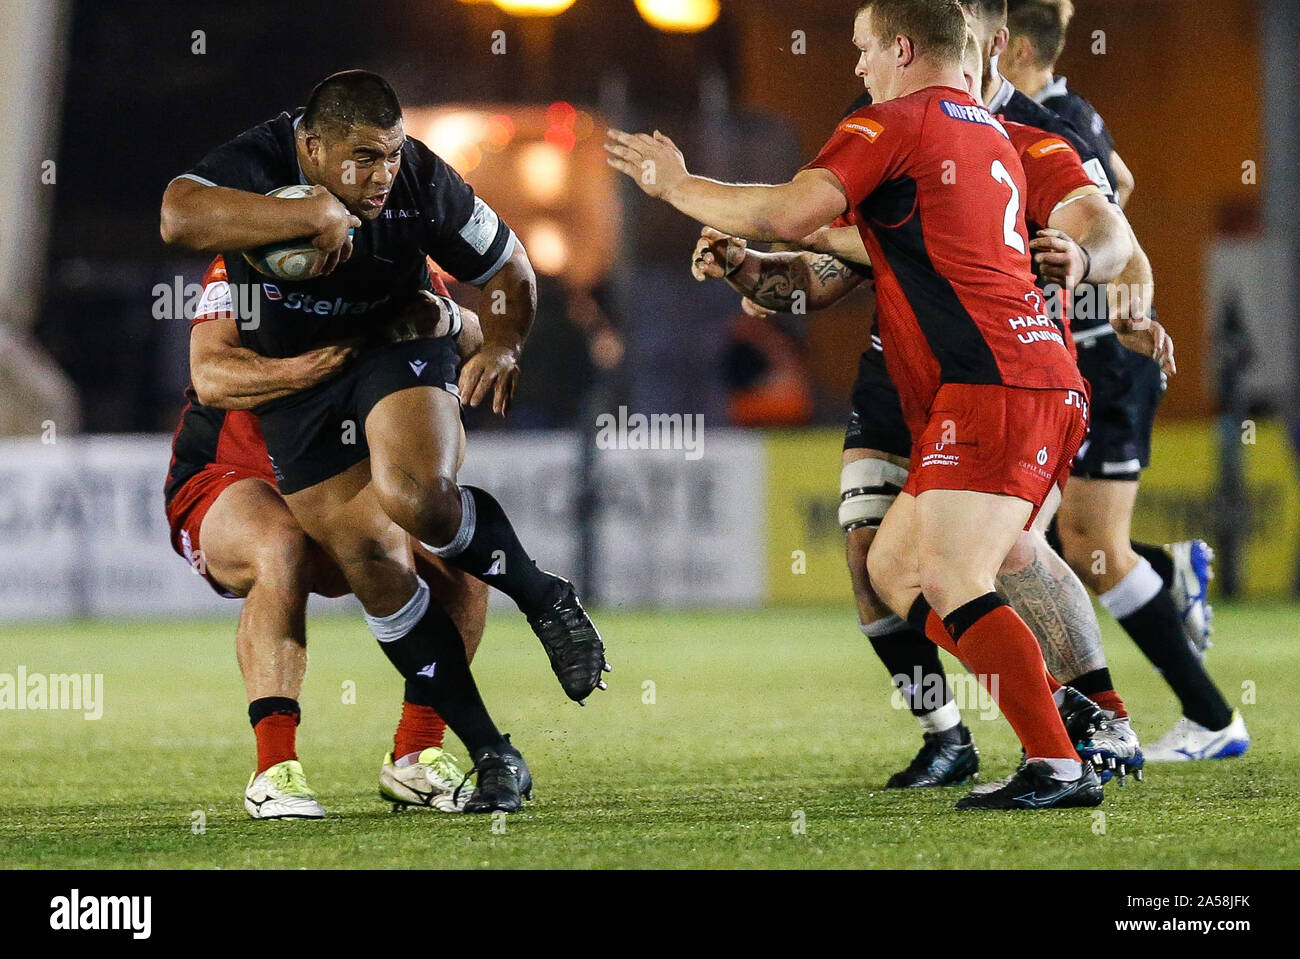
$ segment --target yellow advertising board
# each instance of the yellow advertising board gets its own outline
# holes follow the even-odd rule
[[[1295,580],[1300,528],[1300,469],[1282,426],[1262,420],[1242,430],[1242,462],[1245,485],[1244,510],[1235,513],[1217,492],[1219,484],[1217,438],[1213,421],[1159,424],[1155,434],[1151,468],[1144,472],[1133,527],[1134,539],[1157,544],[1196,537],[1216,545],[1224,528],[1243,529],[1242,598],[1285,598]],[[767,481],[767,601],[780,605],[852,601],[843,552],[843,535],[837,520],[842,432],[831,428],[766,433]]]

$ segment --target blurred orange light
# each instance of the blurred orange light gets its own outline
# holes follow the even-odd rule
[[[720,13],[720,5],[718,0],[635,0],[636,7],[646,21],[658,29],[670,32],[699,32],[713,25]]]
[[[569,245],[560,226],[551,219],[535,221],[527,226],[524,231],[525,237],[524,241],[529,253],[529,258],[536,269],[546,275],[557,275],[563,273],[569,262],[570,256]]]
[[[539,142],[534,142],[524,147],[517,157],[517,167],[524,192],[535,202],[546,205],[554,204],[562,196],[566,186],[569,170],[569,160],[554,144]]]
[[[519,16],[552,16],[562,13],[572,6],[575,0],[492,0],[498,8],[508,13]]]
[[[488,118],[485,134],[485,146],[493,152],[497,152],[505,148],[514,138],[516,130],[513,120],[505,114],[497,114]]]

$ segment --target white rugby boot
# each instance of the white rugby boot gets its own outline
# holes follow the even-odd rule
[[[315,798],[315,794],[308,786],[302,766],[297,760],[286,760],[252,776],[246,789],[244,805],[250,816],[255,819],[323,819],[326,813]]]

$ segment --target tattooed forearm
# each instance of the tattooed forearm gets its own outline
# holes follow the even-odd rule
[[[1040,547],[1032,563],[1022,570],[1002,574],[997,581],[998,589],[1038,638],[1047,668],[1061,683],[1068,683],[1089,672],[1106,666],[1100,628],[1088,593],[1077,577],[1054,552]]]
[[[776,311],[801,313],[826,307],[840,299],[863,281],[865,275],[830,254],[794,253],[762,254],[757,259],[757,270],[752,273],[743,270],[733,278],[732,285],[759,305]]]
[[[834,256],[827,254],[821,254],[815,256],[808,265],[810,273],[824,285],[833,285],[839,280],[856,277],[856,271]]]
[[[766,308],[788,313],[796,304],[801,303],[806,307],[808,298],[805,267],[797,256],[772,256],[761,259],[757,279],[748,295],[753,301]],[[800,280],[806,280],[801,285]]]

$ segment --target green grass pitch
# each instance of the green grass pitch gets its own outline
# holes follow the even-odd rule
[[[913,755],[920,738],[909,714],[891,708],[887,679],[858,632],[848,603],[839,608],[693,613],[606,611],[598,616],[616,671],[584,710],[564,699],[540,649],[519,616],[493,615],[476,671],[489,706],[531,763],[537,798],[520,814],[502,819],[409,812],[394,815],[376,795],[378,767],[396,722],[401,685],[358,619],[320,616],[310,621],[310,660],[299,753],[330,818],[319,822],[252,822],[241,806],[254,751],[233,651],[234,614],[217,621],[47,624],[0,628],[0,673],[103,673],[105,707],[97,722],[71,712],[1,711],[0,857],[9,868],[351,868],[971,867],[1132,868],[1294,867],[1300,860],[1300,742],[1291,706],[1300,669],[1300,607],[1220,605],[1210,666],[1228,697],[1241,708],[1255,741],[1246,757],[1222,762],[1150,767],[1146,782],[1107,786],[1104,819],[1091,810],[959,814],[951,808],[965,789],[886,792],[880,784]],[[1113,621],[1105,624],[1112,670],[1145,740],[1163,733],[1179,715],[1174,698]],[[1019,752],[1005,720],[968,713],[988,780],[1010,772]]]

